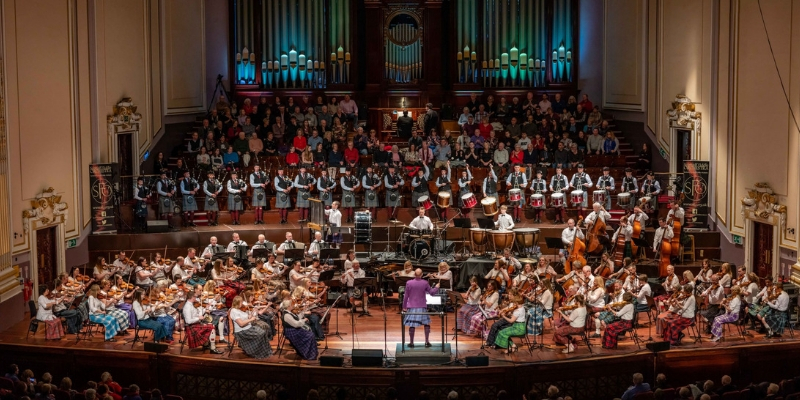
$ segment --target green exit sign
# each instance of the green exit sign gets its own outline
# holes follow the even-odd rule
[[[738,245],[743,245],[743,237],[738,235],[734,235],[736,234],[732,235],[733,243],[733,244]]]
[[[662,157],[662,158],[667,159],[667,153],[663,147],[659,147],[659,152]]]
[[[73,239],[67,240],[67,249],[77,247],[77,238]]]

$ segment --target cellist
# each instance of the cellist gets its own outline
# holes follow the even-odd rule
[[[584,241],[585,237],[582,231],[576,227],[575,219],[568,219],[568,227],[562,230],[561,238],[565,248],[561,250],[561,254],[564,259],[568,259],[570,254],[570,250],[575,242],[576,237]]]
[[[587,228],[587,235],[588,239],[587,244],[587,252],[594,254],[602,250],[602,244],[594,240],[595,239],[600,236],[607,238],[606,227],[611,218],[611,216],[600,203],[595,202],[593,205],[593,211],[587,215],[584,221]]]
[[[674,236],[672,227],[668,226],[664,218],[659,218],[659,228],[655,232],[653,243],[653,249],[658,259],[658,255],[663,246],[663,241],[667,241],[667,244]],[[661,262],[659,264],[659,276],[663,277],[667,275],[667,267],[669,264],[668,260],[669,256],[667,254],[667,263]]]
[[[626,218],[621,218],[619,227],[615,232],[612,238],[612,243],[614,243],[614,263],[618,268],[622,267],[624,258],[633,258],[631,243],[631,239],[633,231],[631,226]]]
[[[679,202],[674,199],[670,201],[670,209],[666,217],[673,229],[674,236],[671,255],[674,258],[679,256],[679,247],[681,235],[684,226],[685,218],[685,210],[681,207]],[[675,223],[679,223],[678,227],[675,227]]]

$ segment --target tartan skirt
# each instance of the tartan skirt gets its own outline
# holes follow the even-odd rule
[[[624,320],[620,320],[612,323],[607,326],[603,336],[602,343],[602,347],[609,349],[616,348],[618,340],[618,336],[627,330],[631,329],[633,325],[631,320]]]
[[[61,319],[55,318],[50,320],[44,321],[46,326],[46,339],[53,339],[57,340],[64,336],[64,330],[60,320]]]
[[[223,287],[222,287],[225,292],[224,296],[226,299],[226,307],[230,309],[232,302],[233,298],[235,297],[245,289],[245,285],[243,283],[235,281],[226,281]]]
[[[385,195],[386,207],[400,207],[401,203],[402,196],[399,190],[385,190]],[[394,194],[395,200],[391,199]]]
[[[494,343],[501,348],[508,348],[511,337],[518,337],[526,335],[526,327],[524,322],[516,322],[509,326],[500,330]]]
[[[107,310],[107,314],[113,316],[117,320],[119,328],[122,331],[127,329],[130,325],[130,318],[127,312],[117,308]]]
[[[289,194],[287,193],[279,192],[276,196],[276,208],[286,209],[292,207],[291,199]]]
[[[204,210],[207,211],[219,211],[219,206],[218,199],[215,199],[210,196],[206,196],[204,206]],[[213,205],[208,201],[212,199],[214,199]]]
[[[257,188],[253,190],[253,192],[251,201],[251,205],[255,207],[263,207],[267,205],[267,198],[265,190],[262,188]],[[261,195],[261,199],[259,201],[259,194]]]
[[[528,334],[537,335],[541,335],[543,331],[544,320],[553,316],[552,310],[545,309],[541,304],[535,304],[527,310],[528,315],[527,330]]]
[[[377,191],[369,190],[365,190],[364,201],[364,207],[372,208],[376,207],[380,207],[379,202],[378,195]],[[372,196],[372,198],[369,197]]]
[[[403,325],[408,327],[429,326],[431,322],[430,315],[424,314],[417,314],[407,315],[409,314],[403,316]],[[409,308],[408,311],[410,313],[422,313],[427,312],[427,308]]]
[[[351,191],[343,190],[342,199],[342,207],[347,208],[353,208],[357,207],[356,199],[355,194]]]
[[[120,329],[118,321],[115,317],[109,314],[90,314],[89,319],[90,321],[104,326],[105,334],[105,340],[112,339],[117,333]]]
[[[711,329],[712,333],[715,337],[720,337],[723,333],[723,325],[727,323],[731,323],[737,321],[739,318],[739,312],[733,313],[727,313],[717,316],[714,320],[713,325]]]
[[[285,323],[284,328],[284,334],[289,343],[293,346],[300,357],[306,360],[313,360],[317,358],[318,350],[314,334],[313,331],[302,328],[294,328]]]
[[[782,334],[788,321],[788,312],[784,311],[773,310],[765,319],[770,328],[773,332],[778,334]]]
[[[272,350],[265,331],[260,327],[253,324],[250,328],[237,332],[234,335],[240,346],[247,355],[257,359],[266,358],[272,354]]]
[[[67,325],[67,333],[72,334],[77,334],[81,330],[83,325],[83,321],[80,316],[77,310],[65,310],[53,313],[58,317],[65,318]]]
[[[242,197],[243,193],[234,194],[230,193],[228,195],[228,211],[238,211],[243,210],[243,199]],[[240,201],[236,203],[236,196],[239,195]]]
[[[186,343],[190,349],[196,348],[201,346],[208,342],[215,328],[212,324],[204,323],[197,323],[185,326],[186,336]]]
[[[605,324],[610,324],[614,322],[617,318],[615,314],[613,312],[607,311],[603,311],[599,313],[598,317],[601,321],[607,323]]]
[[[679,317],[665,321],[665,325],[663,331],[663,338],[669,341],[673,345],[677,343],[681,332],[692,324],[694,318],[686,318],[679,316]]]
[[[457,315],[457,328],[463,331],[470,320],[475,314],[480,312],[478,305],[464,304],[459,309]]]
[[[308,208],[309,206],[309,202],[308,198],[311,196],[309,191],[305,190],[298,190],[296,197],[296,206],[299,208]],[[304,193],[306,197],[304,200]]]
[[[135,313],[132,308],[132,305],[127,303],[121,303],[114,306],[117,308],[126,312],[128,316],[129,324],[130,327],[136,327],[137,325],[137,318]]]
[[[467,331],[464,331],[465,334],[474,334],[479,333],[484,334],[488,333],[484,328],[484,322],[486,318],[483,313],[479,311],[470,320]],[[494,318],[497,314],[497,310],[487,310],[486,313],[489,318]]]
[[[151,318],[147,318],[149,319],[140,320],[138,326],[141,329],[148,329],[153,331],[154,339],[155,341],[159,341],[167,337],[167,332],[165,326],[158,321]]]
[[[171,214],[173,211],[173,207],[172,198],[171,198],[164,196],[159,196],[159,214]]]
[[[183,195],[182,204],[182,210],[185,212],[193,211],[197,211],[198,210],[196,198],[192,195]]]

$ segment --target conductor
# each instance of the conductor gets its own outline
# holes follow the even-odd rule
[[[421,325],[424,326],[425,338],[425,347],[432,347],[429,341],[430,327],[430,316],[423,313],[427,312],[426,298],[425,294],[435,295],[438,294],[439,284],[431,288],[427,281],[422,280],[422,270],[418,268],[414,272],[414,279],[406,283],[404,297],[402,307],[404,313],[414,313],[409,315],[405,315],[403,319],[403,325],[409,327],[409,336],[410,342],[407,347],[414,348],[414,342],[415,328]]]

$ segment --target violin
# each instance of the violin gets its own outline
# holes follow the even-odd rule
[[[74,279],[77,281],[86,283],[87,282],[91,281],[92,279],[91,277],[87,275],[83,275],[79,274]]]
[[[510,317],[510,314],[514,312],[517,308],[518,307],[516,303],[512,302],[510,302],[508,306],[502,309],[499,313],[499,315],[506,317]]]
[[[116,286],[121,290],[126,290],[133,289],[134,285],[130,283],[128,283],[122,282],[124,283],[120,283]]]

